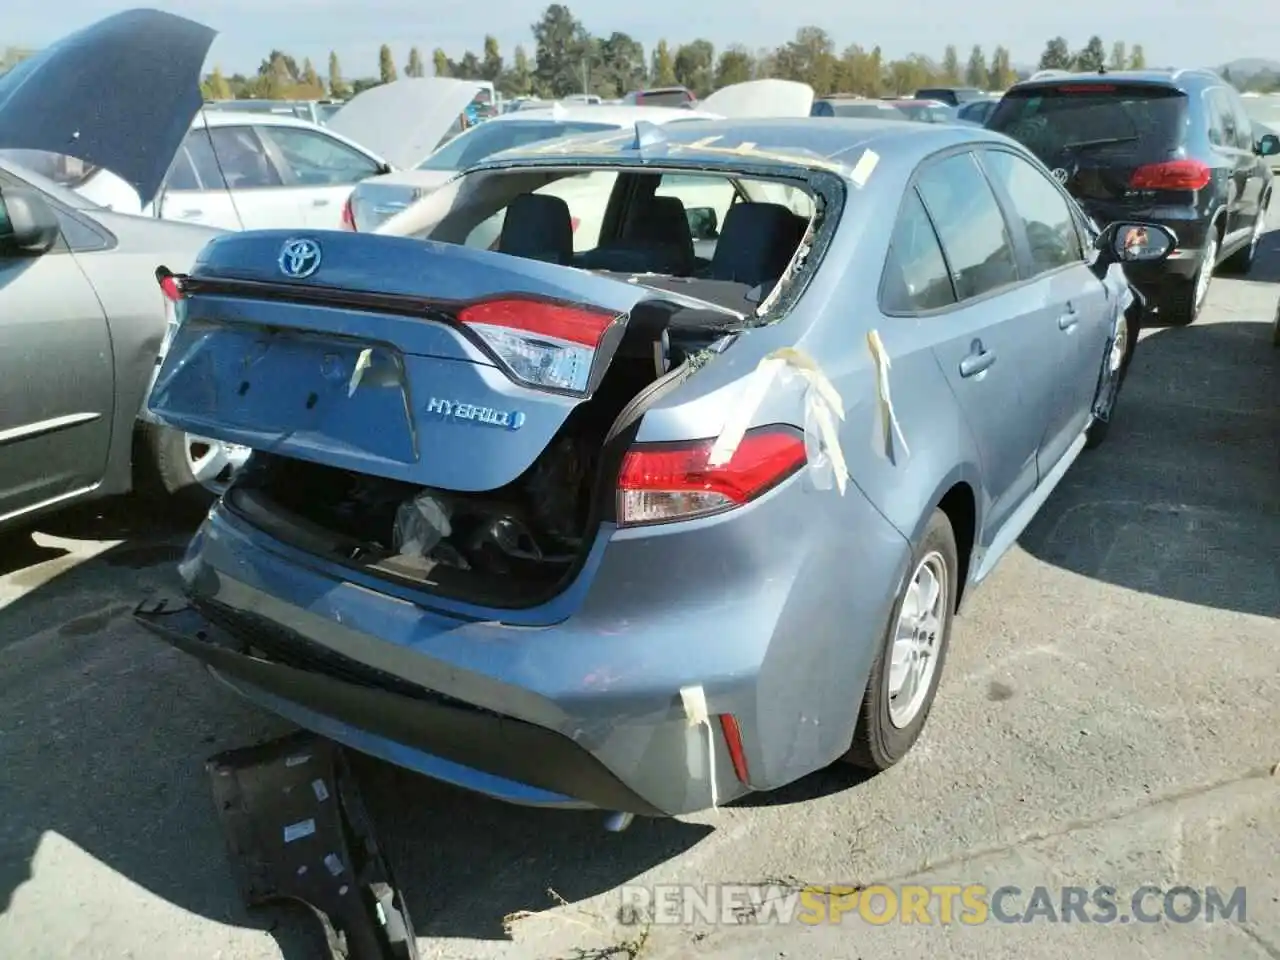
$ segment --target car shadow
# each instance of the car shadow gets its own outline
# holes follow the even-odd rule
[[[1081,456],[1023,535],[1020,546],[1043,561],[1114,585],[1199,605],[1280,618],[1280,568],[1275,561],[1280,538],[1280,352],[1271,345],[1269,321],[1252,322],[1221,322],[1154,330],[1138,344],[1106,444]]]
[[[246,909],[238,899],[203,762],[216,752],[277,738],[292,728],[222,687],[194,662],[133,624],[130,612],[141,597],[177,590],[175,565],[192,527],[161,522],[126,504],[113,504],[40,524],[51,535],[124,539],[124,543],[69,567],[0,609],[0,760],[4,819],[0,826],[0,914],[11,909],[15,892],[35,874],[42,847],[54,834],[84,851],[115,874],[188,912],[222,923],[269,932],[289,960],[321,956],[317,927],[301,908]],[[505,916],[554,906],[548,891],[570,903],[601,894],[688,850],[712,832],[710,826],[639,818],[622,834],[604,834],[602,814],[517,808],[445,786],[368,758],[354,757],[353,769],[420,936],[497,940],[506,938]],[[60,910],[47,880],[34,888],[23,909]]]
[[[1253,265],[1248,273],[1240,278],[1251,282],[1280,283],[1280,229],[1272,229],[1261,237]]]

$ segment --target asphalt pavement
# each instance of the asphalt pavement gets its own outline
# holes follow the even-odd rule
[[[371,761],[358,759],[356,771],[417,923],[423,957],[559,960],[563,958],[918,958],[926,955],[995,958],[1280,958],[1280,459],[1280,355],[1268,338],[1280,290],[1280,230],[1264,238],[1263,258],[1249,280],[1216,278],[1205,317],[1190,328],[1149,331],[1140,343],[1107,445],[1085,454],[958,623],[945,677],[923,740],[896,770],[862,783],[836,771],[816,774],[776,794],[679,821],[638,821],[624,834],[606,835],[598,815],[518,809],[477,798]],[[34,536],[0,538],[0,955],[8,960],[181,957],[259,960],[318,957],[306,918],[290,910],[245,911],[232,883],[202,763],[213,753],[284,733],[286,725],[219,688],[191,661],[136,628],[128,614],[139,597],[170,589],[185,530],[144,519],[152,512],[124,502],[52,519]],[[774,924],[766,916],[692,926],[620,922],[621,886],[724,883],[782,893],[810,884],[942,883],[1021,886],[1111,885],[1125,894],[1141,885],[1247,888],[1247,917],[1226,922],[964,924]]]

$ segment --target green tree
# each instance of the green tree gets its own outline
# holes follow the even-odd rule
[[[1072,57],[1066,39],[1060,36],[1048,41],[1039,61],[1039,69],[1057,69],[1066,70],[1072,67]]]
[[[1099,36],[1095,35],[1090,37],[1085,47],[1074,55],[1074,68],[1078,71],[1095,73],[1104,69],[1106,64],[1106,54],[1103,42]]]
[[[959,84],[961,77],[961,71],[956,47],[948,44],[945,49],[942,64],[942,78],[945,83],[952,84]]]
[[[654,86],[660,87],[671,86],[677,83],[675,71],[674,59],[667,41],[663,39],[658,41],[654,51],[651,72],[651,79]]]
[[[406,77],[415,78],[421,78],[425,76],[425,66],[419,48],[415,46],[411,48],[405,68],[405,73]]]
[[[220,67],[216,66],[202,84],[203,94],[206,100],[226,100],[233,99],[233,93],[230,85],[222,73]]]
[[[596,91],[615,97],[637,90],[643,89],[647,81],[647,63],[643,45],[626,33],[614,32],[607,38],[600,41],[597,48],[599,63]]]
[[[985,88],[989,80],[989,70],[986,59],[981,46],[973,45],[966,68],[965,81],[970,87]]]
[[[348,85],[344,81],[338,56],[335,52],[331,51],[329,56],[328,77],[329,95],[334,98],[345,98],[350,92]]]
[[[751,53],[744,47],[740,45],[733,45],[720,54],[716,65],[714,82],[717,89],[726,86],[751,80],[753,75],[753,59]]]
[[[1126,45],[1124,41],[1117,41],[1113,43],[1110,56],[1108,63],[1108,68],[1112,70],[1124,70],[1128,64]]]
[[[389,45],[384,44],[380,47],[379,54],[379,76],[380,82],[384,84],[392,82],[397,79],[397,71],[393,55]]]
[[[483,56],[479,67],[481,78],[496,84],[504,72],[504,63],[497,40],[493,35],[485,35],[483,45]]]
[[[305,58],[303,64],[300,83],[314,91],[318,91],[323,94],[324,87],[314,66],[309,58]]]
[[[547,7],[539,21],[531,26],[536,45],[535,60],[535,74],[538,87],[553,97],[561,97],[580,91],[588,83],[593,50],[590,36],[566,5],[554,3]]]
[[[433,66],[433,72],[436,77],[448,77],[452,76],[451,65],[450,61],[445,51],[441,48],[435,48],[432,54]]]
[[[264,99],[279,99],[285,96],[299,83],[300,73],[295,59],[279,50],[272,50],[267,58],[261,61],[253,87],[253,96]]]
[[[477,55],[470,51],[465,51],[462,59],[453,66],[453,75],[461,79],[472,80],[482,79],[481,61]]]
[[[1129,68],[1135,70],[1145,69],[1146,66],[1145,53],[1141,44],[1134,44],[1131,49],[1129,57]]]
[[[826,31],[815,26],[806,26],[798,29],[794,38],[775,52],[774,59],[776,74],[781,78],[806,83],[812,87],[816,95],[823,96],[832,92],[837,83],[838,63],[834,50],[834,42]]]
[[[705,39],[698,39],[678,47],[674,60],[674,70],[677,83],[687,88],[700,98],[709,94],[714,87],[714,75],[715,53],[713,45]]]
[[[1011,56],[1007,47],[997,46],[993,52],[988,78],[987,89],[994,91],[1003,91],[1013,84],[1017,78],[1011,64]]]
[[[501,84],[504,95],[515,97],[532,95],[533,89],[533,70],[523,45],[517,45],[513,53],[513,60],[512,67],[504,73]]]

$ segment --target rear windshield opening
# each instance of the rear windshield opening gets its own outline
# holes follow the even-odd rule
[[[698,172],[621,172],[617,169],[478,171],[421,200],[417,210],[427,225],[413,232],[420,238],[453,243],[613,275],[691,296],[747,314],[754,312],[787,271],[818,210],[818,203],[803,182],[759,179]]]
[[[481,124],[453,138],[420,165],[419,169],[428,170],[455,171],[475,165],[495,153],[576,134],[607,131],[616,128],[610,124],[548,120],[512,120],[491,124]]]
[[[1066,84],[1011,91],[1005,95],[986,125],[1019,140],[1050,166],[1074,150],[1100,151],[1112,157],[1163,158],[1181,146],[1187,122],[1187,97],[1174,88],[1150,85]]]

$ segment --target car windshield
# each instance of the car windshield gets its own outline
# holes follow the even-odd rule
[[[1186,124],[1187,98],[1173,87],[1150,85],[1066,84],[1011,91],[1003,98],[986,125],[1020,141],[1051,166],[1071,152],[1103,153],[1119,162],[1142,162],[1146,157],[1165,156],[1178,147]]]
[[[538,142],[581,133],[598,132],[616,129],[614,124],[549,120],[504,120],[484,123],[454,138],[420,165],[419,169],[449,171],[466,169],[496,153]]]

